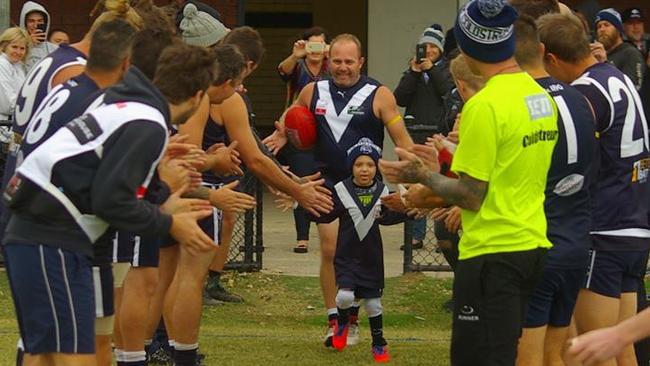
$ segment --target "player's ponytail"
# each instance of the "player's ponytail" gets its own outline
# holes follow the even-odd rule
[[[143,29],[143,21],[140,16],[130,4],[128,0],[99,0],[95,7],[91,13],[91,16],[100,15],[93,23],[89,32],[88,35],[92,35],[98,26],[108,21],[111,21],[117,19],[122,19],[128,23],[137,30]]]

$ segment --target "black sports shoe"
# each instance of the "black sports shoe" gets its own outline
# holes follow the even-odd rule
[[[412,244],[412,249],[422,249],[424,246],[423,242],[424,241],[420,240],[413,243]],[[400,248],[400,250],[404,251],[404,245],[401,245]]]
[[[170,354],[162,347],[160,347],[154,352],[150,355],[148,360],[148,364],[152,366],[154,365],[159,366],[173,366],[173,360]]]
[[[205,289],[205,294],[211,298],[220,301],[224,302],[237,303],[242,303],[244,302],[243,298],[235,294],[228,292],[221,284],[219,279],[212,278],[208,278]]]

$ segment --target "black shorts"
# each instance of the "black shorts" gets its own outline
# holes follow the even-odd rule
[[[543,272],[542,277],[532,294],[530,300],[525,325],[526,328],[533,328],[548,325],[555,327],[566,327],[570,324],[578,293],[584,283],[586,275],[586,268],[575,269],[545,268]]]
[[[131,262],[133,258],[134,240],[134,235],[127,233],[117,231],[113,240],[113,244],[112,259],[113,263],[127,263]]]
[[[152,267],[157,268],[159,264],[159,254],[161,238],[159,237],[145,237],[135,236],[134,239],[132,267],[136,268],[141,267]]]
[[[352,289],[354,293],[356,299],[364,299],[381,298],[383,293],[383,288],[371,288],[358,286],[356,287],[345,286],[339,285],[339,288]]]
[[[529,251],[485,255],[459,261],[455,273],[453,294],[454,298],[453,326],[451,345],[451,364],[457,366],[502,366],[515,364],[518,342],[525,317],[529,297],[541,276],[546,250],[539,248]]]
[[[584,287],[593,292],[605,296],[616,298],[620,298],[621,293],[637,292],[638,286],[644,275],[648,258],[648,250],[640,251],[612,251],[592,250],[590,254],[590,260]]]
[[[222,211],[213,207],[212,211],[213,211],[212,215],[198,221],[197,223],[206,234],[214,241],[216,245],[220,245],[220,240],[222,221]]]

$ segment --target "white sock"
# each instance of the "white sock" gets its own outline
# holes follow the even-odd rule
[[[146,359],[146,352],[144,351],[137,351],[131,352],[127,351],[123,351],[123,362],[134,362],[145,361]]]

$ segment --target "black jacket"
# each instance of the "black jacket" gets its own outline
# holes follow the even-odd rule
[[[629,43],[624,42],[620,45],[608,53],[608,61],[612,63],[617,68],[632,80],[638,90],[640,91],[646,69],[646,64],[642,54],[637,48]]]
[[[445,134],[449,131],[442,121],[444,114],[444,96],[453,88],[453,82],[443,62],[427,71],[421,72],[414,72],[409,68],[403,75],[394,93],[398,105],[406,108],[405,115],[414,117],[416,124],[425,125],[433,125],[438,126],[439,132]],[[424,80],[428,77],[428,81]]]
[[[60,161],[53,167],[51,182],[63,192],[83,214],[95,214],[114,228],[143,235],[161,236],[169,232],[172,220],[170,216],[162,213],[158,206],[137,198],[140,187],[164,147],[167,130],[143,116],[134,115],[130,121],[119,128],[102,145],[102,159],[94,151],[82,153]],[[16,200],[11,203],[14,214],[8,227],[4,243],[40,243],[92,255],[92,243],[60,202],[28,180],[16,194]],[[107,90],[105,97],[105,104],[134,101],[152,106],[161,112],[166,121],[170,121],[170,112],[166,100],[155,86],[136,68],[132,67],[121,83]],[[28,158],[39,158],[34,153]],[[101,108],[94,112],[101,113]]]

